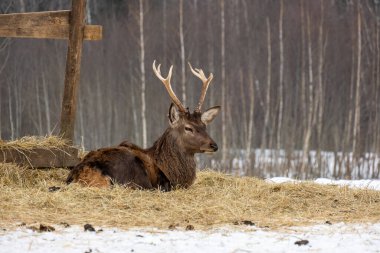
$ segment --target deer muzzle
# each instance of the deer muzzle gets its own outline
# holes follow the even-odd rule
[[[216,152],[218,149],[218,147],[216,143],[212,143],[211,142],[210,147],[213,151],[214,152]]]
[[[216,143],[215,142],[211,142],[211,143],[206,144],[201,147],[201,151],[205,153],[212,153],[217,151],[218,149],[218,147]]]

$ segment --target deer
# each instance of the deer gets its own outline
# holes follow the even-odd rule
[[[189,62],[189,66],[192,73],[202,81],[201,94],[197,105],[193,112],[184,106],[173,91],[171,81],[173,64],[170,68],[166,79],[161,75],[160,64],[156,68],[156,60],[152,65],[154,74],[164,85],[171,99],[168,116],[169,125],[162,135],[153,143],[152,147],[144,149],[128,141],[124,141],[117,146],[102,148],[88,153],[70,172],[66,180],[67,185],[73,182],[83,185],[98,187],[109,187],[115,184],[123,185],[135,189],[158,189],[162,191],[170,191],[177,188],[188,188],[193,184],[196,178],[196,164],[194,154],[199,153],[213,153],[217,151],[218,147],[214,140],[210,137],[206,130],[207,125],[213,121],[221,109],[221,106],[214,106],[202,112],[202,108],[208,88],[213,78],[212,72],[207,78],[202,69],[193,68]]]

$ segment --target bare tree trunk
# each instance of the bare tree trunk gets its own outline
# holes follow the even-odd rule
[[[142,138],[143,136],[142,144],[145,149],[147,146],[147,133],[146,112],[146,96],[145,91],[146,87],[145,78],[145,58],[144,37],[144,17],[143,0],[139,0],[139,17],[140,23],[139,21],[140,33],[140,60],[141,82],[141,92],[142,114]]]
[[[271,80],[271,50],[271,40],[270,21],[268,17],[266,18],[267,36],[267,83],[266,96],[265,109],[264,124],[262,136],[261,147],[262,150],[267,147],[267,138],[266,140],[270,113],[270,100]]]
[[[213,7],[209,4],[207,6],[207,14],[209,18],[207,18],[207,53],[208,69],[213,73],[215,68],[214,64],[214,60],[215,48],[213,43],[214,39],[213,34],[213,26],[211,17],[214,15],[214,11]],[[209,105],[214,105],[215,103],[215,89],[210,89],[208,92],[210,93],[209,98]],[[209,132],[212,137],[216,131],[214,128],[210,128]]]
[[[109,130],[108,131],[110,132],[109,145],[114,142],[116,135],[116,131],[117,122],[116,111],[116,107],[114,103],[110,102],[109,106],[110,110],[110,116],[111,114]]]
[[[322,124],[324,108],[323,97],[324,97],[323,90],[323,77],[324,51],[325,53],[324,46],[324,33],[323,29],[324,21],[324,4],[323,6],[324,1],[322,0],[320,1],[321,7],[321,19],[319,27],[319,38],[318,42],[319,52],[318,75],[318,103],[319,101],[317,124],[318,145],[317,152],[317,157],[318,167],[320,171],[320,176],[322,176],[322,172],[323,168],[322,166],[321,151],[321,146],[322,128],[323,124]]]
[[[185,69],[186,65],[185,60],[185,49],[184,40],[183,21],[183,0],[180,0],[179,5],[179,14],[180,18],[179,27],[180,38],[181,58],[181,74],[182,80],[181,78],[182,94],[182,101],[185,106],[187,105],[186,100],[186,89],[185,82],[186,74]]]
[[[242,124],[242,133],[240,137],[241,139],[241,143],[244,143],[247,139],[247,127],[248,127],[246,123],[247,121],[246,103],[246,99],[244,87],[244,79],[243,72],[240,68],[239,73],[239,85],[241,101],[241,108],[242,122],[245,124]],[[251,75],[251,71],[249,71],[250,76]]]
[[[133,129],[135,142],[139,141],[140,139],[140,127],[138,126],[139,118],[138,120],[137,110],[135,109],[136,110],[132,110],[133,125]],[[129,81],[130,85],[129,86],[130,90],[129,91],[132,96],[131,95],[132,104],[132,108],[137,108],[138,106],[138,105],[135,98],[137,95],[135,90],[136,90],[133,84],[135,83],[135,79],[134,79],[132,74],[130,74],[129,77]],[[132,67],[133,65],[132,60],[129,60],[129,69],[130,69],[134,68]]]
[[[310,146],[311,133],[312,129],[314,115],[313,111],[314,103],[313,95],[314,91],[313,86],[313,76],[312,53],[312,49],[310,21],[310,15],[308,11],[307,16],[307,26],[308,44],[308,48],[309,82],[309,100],[308,121],[306,131],[305,136],[304,134],[303,154],[302,161],[301,172],[303,176],[307,177],[306,168],[308,161]]]
[[[306,60],[305,51],[306,51],[305,47],[306,43],[305,25],[304,8],[305,10],[304,4],[304,0],[301,0],[300,14],[301,16],[301,79],[300,83],[301,87],[301,106],[300,110],[301,116],[301,123],[299,129],[300,134],[301,132],[301,139],[304,140],[307,126],[307,114],[306,109],[307,111],[306,94]],[[298,174],[302,173],[302,170],[304,170],[304,162],[305,156],[306,155],[302,154],[302,159],[301,166],[298,167]]]
[[[2,139],[2,102],[0,102],[0,142]]]
[[[19,90],[21,85],[19,80],[18,82],[14,89],[13,88],[14,93],[15,105],[15,134],[15,138],[21,137],[20,136],[22,116],[22,94],[19,93],[21,93]]]
[[[51,130],[51,123],[50,112],[49,97],[47,89],[47,86],[45,78],[45,73],[42,73],[42,79],[43,91],[44,97],[45,109],[46,127],[46,129],[49,135],[51,135],[52,131]]]
[[[253,136],[254,116],[254,107],[255,99],[254,101],[255,96],[254,89],[254,83],[252,73],[250,70],[249,75],[249,92],[250,96],[249,97],[251,98],[250,103],[248,130],[246,145],[246,156],[247,166],[249,170],[247,175],[252,175],[253,171],[254,160],[253,162],[251,159],[251,149],[253,140]]]
[[[0,52],[1,52],[7,49],[6,56],[2,63],[1,62],[0,71],[0,75],[1,75],[5,68],[7,64],[9,58],[10,52],[8,45],[9,47],[9,41],[8,39],[4,39],[0,45]],[[2,110],[1,109],[2,104],[0,100],[0,141],[2,137],[2,133],[1,114]],[[8,102],[11,98],[9,95],[8,100]],[[10,91],[9,89],[9,93],[10,95]],[[0,97],[1,99],[1,94]],[[9,88],[10,90],[10,87]],[[12,127],[11,128],[12,130]]]
[[[222,109],[222,162],[223,166],[225,166],[227,162],[227,138],[226,129],[227,119],[226,110],[227,112],[226,103],[226,94],[225,65],[225,7],[224,3],[225,4],[224,0],[220,0],[221,14],[221,66],[221,79],[222,85],[221,83]]]
[[[38,121],[36,125],[38,133],[38,135],[40,135],[41,136],[43,132],[42,129],[42,113],[40,97],[40,93],[39,82],[37,81],[35,82],[36,86],[36,101],[37,113],[37,117]]]
[[[84,127],[84,120],[83,113],[84,109],[83,108],[83,104],[81,99],[78,99],[78,107],[79,119],[80,131],[81,143],[81,147],[84,151],[84,136],[85,132]]]
[[[245,82],[242,66],[239,65],[238,70],[237,70],[239,74],[239,83],[241,103],[241,110],[242,122],[245,124],[242,124],[243,129],[242,134],[238,134],[241,141],[241,143],[245,143],[247,146],[248,128],[247,116],[246,103],[246,97],[247,97],[245,92],[246,80]],[[244,5],[243,9],[245,28],[245,33],[246,35],[250,35],[250,26],[248,18],[248,12],[247,10],[248,8],[245,0],[243,0],[243,5]],[[248,62],[248,83],[248,85],[252,78],[253,81],[252,74],[253,68],[252,64],[251,47],[248,46],[247,50]],[[236,14],[234,14],[234,16],[238,16],[239,15],[238,11],[238,7],[236,10]],[[244,61],[240,62],[239,63],[239,64],[244,65]],[[237,23],[241,23],[238,20],[237,18]],[[246,156],[247,160],[250,157]],[[237,31],[238,34],[241,33]],[[250,97],[249,95],[248,98]]]
[[[167,0],[163,0],[163,35],[163,62],[166,66],[167,62]]]
[[[361,81],[360,83],[361,75],[361,15],[359,7],[359,3],[357,3],[358,7],[357,12],[357,68],[356,79],[355,112],[354,118],[353,139],[353,148],[352,146],[353,153],[353,157],[356,161],[359,157],[360,153],[359,147],[360,133],[360,116],[361,118],[360,112],[361,114],[360,107],[360,100],[361,96],[360,91]]]
[[[7,49],[7,53],[5,58],[4,59],[1,64],[0,70],[0,74],[2,73],[6,66],[8,62],[10,54],[9,45],[10,44],[9,41],[11,40],[7,39],[3,39],[5,40],[1,43],[0,48],[0,52],[6,49]]]
[[[101,134],[101,131],[105,131],[106,126],[105,122],[101,121],[100,120],[99,127],[95,130],[99,133],[95,135],[95,145],[97,146],[101,145],[102,142],[103,144],[104,136],[105,135]],[[97,103],[94,105],[98,107],[97,108],[95,118],[97,122],[98,122],[100,118],[103,118],[105,114],[104,111],[107,109],[101,104]],[[102,99],[102,92],[100,82],[99,74],[97,71],[96,78],[96,82],[95,80],[96,85],[97,95],[97,100],[95,101],[101,101]],[[89,102],[92,103],[93,101]]]
[[[194,28],[194,34],[193,32],[194,37],[196,40],[196,42],[198,42],[202,39],[199,36],[199,18],[195,18],[192,25]],[[195,62],[198,67],[199,65],[200,57],[199,52],[201,49],[199,45],[200,44],[196,44],[194,50],[193,48],[194,53],[193,54],[195,57]],[[198,0],[193,0],[194,10],[194,14],[197,15],[199,14]],[[190,100],[193,96],[194,98],[194,94],[191,94]]]
[[[86,15],[87,23],[90,24],[92,23],[91,9],[92,1],[93,0],[87,0],[86,9]]]
[[[280,150],[281,146],[281,133],[282,127],[283,107],[283,76],[284,64],[283,33],[283,0],[281,0],[280,4],[280,8],[279,29],[279,44],[280,48],[279,50],[280,54],[279,83],[279,104],[277,134],[277,150]]]
[[[375,106],[375,113],[374,115],[372,132],[374,133],[374,137],[372,141],[373,145],[372,150],[374,154],[372,162],[372,173],[371,178],[377,178],[379,173],[380,165],[377,168],[377,162],[379,158],[380,150],[380,137],[379,139],[380,131],[380,124],[379,119],[380,109],[379,111],[380,106],[378,102]],[[376,56],[374,64],[375,65],[374,69],[373,80],[375,87],[374,101],[380,101],[380,95],[379,97],[380,89],[380,58],[379,35],[379,25],[380,23],[378,19],[376,22],[376,31],[375,48],[375,52]],[[0,137],[1,139],[1,134]]]
[[[351,62],[351,70],[350,91],[350,98],[348,104],[349,107],[348,118],[345,130],[345,134],[344,147],[343,145],[344,151],[344,156],[346,156],[342,158],[346,160],[345,167],[346,167],[345,172],[345,177],[350,179],[351,175],[351,168],[352,162],[350,158],[350,151],[351,143],[352,125],[352,121],[354,112],[353,110],[353,106],[350,101],[354,101],[354,97],[355,75],[355,70],[354,72],[355,64],[355,54],[354,43],[352,43],[352,48],[351,55],[352,53]],[[338,177],[342,176],[340,171],[339,170]]]
[[[377,58],[377,66],[376,77],[377,75],[376,84],[377,85],[376,92],[375,101],[379,101],[380,97],[380,21],[378,20],[377,19],[376,28],[376,38]],[[375,124],[376,128],[375,133],[376,131],[376,137],[374,140],[376,144],[375,149],[375,153],[380,154],[380,106],[378,103],[375,110]],[[380,171],[380,167],[379,165],[378,172],[379,173]]]
[[[19,0],[20,8],[20,12],[26,12],[26,10],[24,0]]]
[[[11,135],[11,140],[14,140],[15,138],[15,131],[13,115],[12,104],[12,100],[11,87],[9,84],[8,89],[8,104],[9,112],[9,116]]]
[[[252,161],[251,156],[251,150],[253,141],[254,129],[254,108],[255,98],[254,79],[253,75],[254,69],[252,49],[249,45],[247,50],[248,62],[248,74],[249,94],[248,98],[250,98],[249,108],[248,123],[247,121],[245,97],[246,97],[243,92],[243,86],[241,90],[242,92],[241,96],[244,102],[243,105],[243,122],[248,124],[244,124],[245,140],[245,157],[246,163],[245,170],[245,175],[249,175],[249,176],[253,174],[254,164],[255,161]],[[250,25],[248,18],[249,17],[248,13],[248,9],[246,1],[243,1],[244,19],[246,31],[244,32],[248,35],[252,34],[251,33]],[[237,9],[237,23],[239,27],[240,21],[238,17],[239,13],[239,9]],[[244,80],[242,71],[240,69],[241,77],[241,84]],[[238,34],[241,32],[239,30]],[[250,40],[250,37],[247,38]]]
[[[136,110],[133,110],[132,114],[133,116],[134,133],[134,136],[136,141],[140,139],[140,137],[138,129],[137,114]],[[137,106],[135,99],[135,96],[132,96],[132,102],[133,108],[136,108]],[[132,92],[131,94],[133,94]]]

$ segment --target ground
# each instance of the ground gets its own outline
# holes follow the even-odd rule
[[[349,224],[339,223],[337,224],[324,224],[312,226],[283,228],[275,231],[268,229],[241,226],[235,227],[226,227],[205,231],[167,230],[160,230],[152,228],[122,230],[115,228],[95,228],[96,232],[84,231],[83,227],[76,226],[65,228],[61,225],[56,226],[56,232],[37,232],[24,228],[17,228],[16,230],[0,232],[0,252],[9,253],[36,252],[82,252],[185,252],[277,252],[379,252],[380,246],[380,223],[374,224]]]
[[[0,164],[0,252],[209,252],[299,252],[303,251],[324,252],[379,252],[380,246],[380,180],[338,181],[320,179],[305,182],[282,178],[263,179],[233,176],[211,171],[199,171],[195,184],[188,189],[179,189],[169,192],[132,190],[117,186],[109,189],[101,189],[71,185],[65,185],[64,181],[68,173],[67,169],[37,170],[21,168],[11,164]],[[91,224],[95,231],[84,231],[84,227],[87,223]]]

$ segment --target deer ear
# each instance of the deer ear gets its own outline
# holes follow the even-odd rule
[[[179,118],[179,113],[175,105],[173,104],[175,103],[171,103],[169,110],[168,119],[169,117],[169,123],[171,127],[172,125],[172,127],[178,122]]]
[[[221,106],[215,106],[208,109],[204,112],[203,112],[201,116],[201,120],[204,124],[208,125],[216,116],[219,112],[221,108]]]

